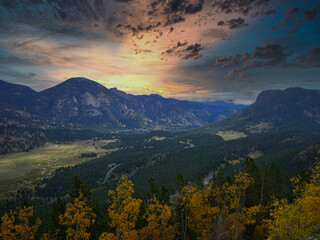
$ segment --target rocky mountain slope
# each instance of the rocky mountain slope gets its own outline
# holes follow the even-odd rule
[[[205,128],[206,131],[227,130],[241,131],[247,134],[251,134],[273,132],[289,130],[293,130],[320,131],[320,90],[311,90],[300,88],[289,88],[284,90],[269,90],[261,92],[254,104],[238,112],[232,116],[224,120],[217,123],[214,123]]]
[[[62,126],[72,128],[88,128],[105,131],[123,130],[134,131],[165,130],[177,130],[201,126],[224,118],[234,113],[245,106],[241,105],[227,104],[210,104],[186,101],[181,101],[174,99],[167,99],[155,94],[149,95],[135,95],[127,94],[114,88],[108,89],[100,84],[91,80],[83,78],[72,78],[62,83],[38,93],[27,87],[1,82],[0,87],[0,94],[4,93],[3,97],[0,102],[7,104],[6,106],[13,106],[24,111],[24,117],[28,113],[42,119],[45,119],[52,124],[59,124]],[[1,107],[3,113],[3,107]]]

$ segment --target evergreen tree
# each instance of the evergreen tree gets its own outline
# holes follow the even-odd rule
[[[155,178],[151,176],[150,176],[148,180],[148,194],[147,192],[148,197],[150,200],[153,199],[154,196],[156,196],[156,198],[159,198],[159,191],[158,187],[155,182]]]
[[[75,176],[73,181],[71,187],[69,194],[73,199],[75,199],[79,197],[80,193],[81,192],[85,198],[89,201],[91,200],[91,194],[90,190],[83,182],[78,176]]]
[[[168,189],[164,186],[163,185],[160,192],[160,196],[159,199],[160,203],[170,205],[170,193]]]
[[[246,194],[245,205],[247,207],[249,207],[260,204],[261,188],[261,176],[260,171],[255,162],[252,158],[247,157],[243,163],[243,168],[244,170],[252,180],[252,184],[250,184],[246,190]]]
[[[58,197],[56,201],[53,203],[52,208],[50,213],[49,230],[51,236],[54,236],[55,239],[65,239],[66,237],[66,228],[65,226],[60,224],[60,220],[59,216],[62,215],[64,215],[66,210],[66,203],[63,201]]]

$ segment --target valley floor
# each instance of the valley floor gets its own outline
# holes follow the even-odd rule
[[[117,150],[118,149],[104,149],[100,147],[116,141],[115,138],[111,140],[90,140],[73,142],[68,144],[48,144],[44,147],[38,148],[29,152],[16,153],[0,156],[0,199],[4,198],[6,199],[20,188],[28,188],[33,189],[35,184],[40,181],[53,175],[56,169],[63,167],[73,166]]]

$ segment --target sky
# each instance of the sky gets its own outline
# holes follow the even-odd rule
[[[166,97],[199,101],[211,101],[220,100],[246,104],[251,103],[262,90],[273,89],[284,89],[288,87],[300,87],[312,89],[320,89],[320,0],[90,0],[0,0],[0,79],[8,82],[26,85],[38,91],[51,87],[72,77],[87,77],[109,88],[115,87],[128,93],[137,94],[159,94]]]

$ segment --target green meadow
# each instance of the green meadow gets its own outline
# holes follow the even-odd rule
[[[80,141],[67,144],[48,144],[47,146],[33,150],[34,151],[4,155],[0,157],[0,197],[9,192],[15,191],[20,188],[33,188],[35,182],[51,176],[54,174],[55,169],[63,167],[72,166],[106,154],[111,151],[115,151],[117,149],[103,149],[101,147],[117,140],[99,140],[95,141],[91,140],[86,141]],[[94,156],[87,156],[93,153]]]

